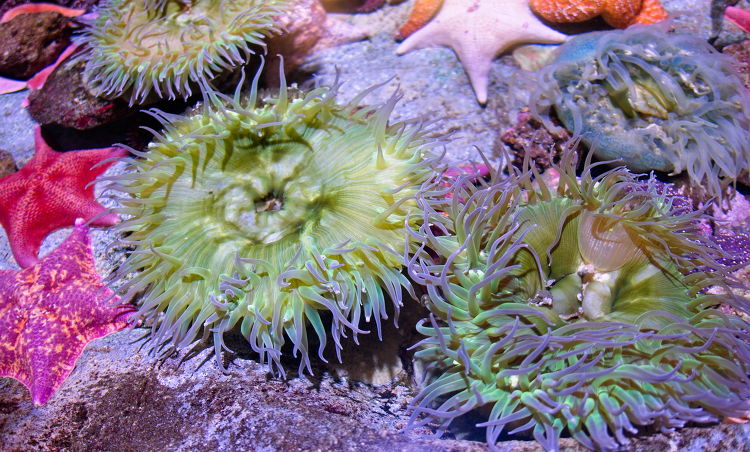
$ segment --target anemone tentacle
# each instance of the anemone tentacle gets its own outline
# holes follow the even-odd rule
[[[112,97],[128,95],[130,104],[145,102],[152,90],[160,97],[189,97],[196,82],[214,79],[221,71],[244,64],[252,53],[251,45],[266,47],[263,38],[282,32],[275,18],[289,8],[290,0],[106,0],[96,9],[94,18],[84,20],[86,27],[78,42],[87,45],[90,50],[81,56],[86,59],[85,77],[88,87],[98,96]]]
[[[113,178],[111,187],[124,207],[117,212],[131,216],[118,225],[118,230],[129,235],[122,242],[136,247],[112,278],[112,283],[135,275],[118,290],[127,301],[146,291],[138,301],[140,318],[153,320],[153,340],[170,350],[186,348],[203,330],[203,337],[213,334],[217,355],[223,345],[222,334],[236,325],[262,359],[282,372],[279,352],[287,337],[294,343],[294,355],[301,353],[300,372],[309,367],[307,321],[320,339],[320,357],[326,344],[326,330],[318,311],[332,312],[331,330],[338,355],[341,348],[340,339],[350,329],[356,338],[360,318],[374,319],[380,335],[380,319],[386,319],[386,299],[391,298],[397,319],[404,288],[414,297],[411,284],[401,272],[404,249],[405,222],[416,228],[422,217],[413,198],[419,187],[441,164],[442,155],[431,152],[448,141],[427,136],[433,129],[418,119],[388,124],[389,115],[402,96],[396,93],[383,105],[358,108],[362,95],[345,105],[336,104],[338,86],[317,86],[299,99],[287,92],[283,72],[278,96],[258,100],[257,75],[247,96],[239,90],[229,97],[204,86],[204,104],[195,115],[182,116],[151,110],[164,127],[140,158],[127,160],[133,172]]]
[[[560,130],[551,121],[549,115],[552,108],[568,130],[581,137],[589,147],[596,139],[595,153],[602,160],[619,159],[635,172],[659,171],[677,173],[685,171],[694,185],[704,185],[710,195],[720,198],[725,188],[750,170],[750,107],[748,95],[729,57],[718,52],[698,36],[692,28],[679,24],[673,18],[659,24],[633,27],[623,30],[589,33],[572,39],[562,47],[555,62],[541,70],[537,78],[539,87],[532,95],[530,106],[533,114],[551,130]]]
[[[426,286],[425,302],[431,317],[417,326],[425,336],[415,356],[430,363],[428,369],[443,371],[412,402],[411,426],[438,421],[443,432],[456,417],[483,406],[487,409],[487,440],[493,450],[498,436],[510,426],[511,434],[529,430],[547,450],[558,450],[558,440],[564,429],[584,446],[598,450],[620,450],[639,427],[651,425],[666,433],[689,422],[712,422],[724,417],[744,417],[750,412],[750,344],[750,326],[737,315],[727,314],[717,308],[721,303],[747,315],[750,303],[730,290],[741,286],[718,261],[725,253],[696,229],[703,213],[677,208],[652,179],[642,182],[622,167],[594,177],[589,159],[579,180],[576,176],[575,154],[569,149],[556,169],[560,174],[560,185],[554,190],[546,186],[527,158],[524,171],[516,170],[504,180],[497,170],[489,183],[477,187],[462,177],[451,186],[452,197],[434,196],[441,181],[437,175],[426,182],[416,197],[423,214],[422,226],[409,235],[417,254],[406,261],[409,275]],[[708,294],[701,291],[710,284],[725,288],[724,294]]]

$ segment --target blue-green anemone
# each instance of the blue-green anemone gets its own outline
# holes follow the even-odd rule
[[[497,172],[490,183],[476,188],[465,176],[447,190],[434,178],[417,194],[418,206],[424,210],[423,225],[410,236],[420,247],[408,263],[409,275],[426,289],[424,300],[431,314],[417,329],[426,336],[415,355],[438,375],[413,401],[412,427],[439,421],[441,434],[455,418],[475,409],[484,414],[487,440],[492,450],[505,427],[511,434],[528,431],[548,450],[558,450],[558,439],[565,430],[587,448],[616,451],[628,444],[628,435],[647,425],[666,433],[689,422],[714,422],[723,417],[745,416],[749,410],[750,324],[717,308],[722,304],[748,314],[749,302],[731,292],[738,285],[716,260],[725,254],[708,239],[698,234],[697,221],[703,212],[684,212],[651,181],[639,182],[622,166],[594,178],[588,161],[579,182],[576,178],[574,154],[569,150],[556,170],[561,174],[559,186],[552,190],[539,179],[531,185],[533,171],[517,172],[503,181]],[[716,295],[703,292],[708,286],[717,286]]]
[[[402,96],[395,94],[381,106],[357,107],[372,87],[345,104],[337,105],[337,86],[317,86],[300,98],[289,98],[282,71],[278,96],[257,100],[258,73],[246,98],[241,95],[239,85],[233,97],[206,88],[204,105],[194,115],[182,116],[151,110],[164,126],[145,152],[130,151],[140,158],[127,160],[132,172],[109,178],[113,189],[126,195],[115,198],[125,206],[112,211],[129,216],[116,229],[128,235],[118,242],[135,248],[111,279],[125,283],[118,289],[124,302],[138,297],[139,317],[152,321],[153,342],[172,351],[186,348],[202,333],[203,339],[212,334],[217,356],[223,346],[223,333],[236,325],[262,359],[280,370],[280,351],[287,337],[294,343],[294,355],[301,351],[300,371],[309,368],[307,322],[311,324],[320,341],[320,357],[326,344],[326,329],[318,311],[332,312],[331,333],[339,355],[341,338],[349,329],[357,336],[360,318],[375,320],[380,335],[380,319],[386,319],[386,299],[391,299],[397,318],[404,288],[414,296],[412,287],[402,272],[406,222],[415,228],[421,218],[413,198],[421,183],[430,177],[442,156],[429,152],[446,141],[440,138],[428,138],[429,124],[416,119],[388,124],[389,115]]]
[[[202,80],[210,80],[227,69],[243,64],[252,52],[250,45],[265,46],[263,38],[282,31],[274,18],[289,7],[289,0],[105,0],[96,10],[96,16],[85,21],[86,27],[79,41],[90,48],[84,55],[86,59],[85,79],[88,87],[95,95],[107,97],[128,96],[131,104],[145,102],[152,90],[159,97],[188,97],[192,93],[191,84]]]
[[[541,70],[538,76],[539,89],[532,95],[531,110],[551,131],[560,129],[549,120],[550,107],[554,106],[555,112],[567,129],[577,135],[583,134],[583,141],[590,146],[596,141],[596,157],[605,160],[619,159],[633,171],[642,172],[653,170],[676,173],[686,171],[694,185],[704,184],[710,195],[721,197],[723,189],[750,168],[750,128],[748,94],[728,56],[720,54],[690,29],[681,29],[681,33],[668,31],[676,22],[669,20],[656,25],[634,26],[627,29],[583,34],[563,45],[555,62]]]

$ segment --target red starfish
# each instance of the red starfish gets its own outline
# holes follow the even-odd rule
[[[80,217],[88,220],[102,213],[106,209],[94,200],[93,186],[86,186],[115,162],[98,163],[117,157],[124,157],[128,154],[126,150],[113,147],[107,148],[65,152],[57,152],[48,146],[41,136],[41,130],[38,125],[35,129],[35,155],[21,170],[0,180],[0,224],[6,230],[13,254],[18,264],[24,269],[37,263],[39,248],[48,234],[58,229],[72,226],[75,219]],[[91,222],[91,226],[104,227],[116,224],[119,220],[116,214],[105,214]]]
[[[83,219],[77,219],[72,233],[62,244],[33,267],[22,270],[0,270],[0,377],[7,376],[16,379],[29,388],[35,406],[46,402],[72,371],[76,361],[88,343],[129,326],[126,317],[136,309],[130,305],[107,307],[102,303],[113,294],[104,287],[96,270],[87,228]]]

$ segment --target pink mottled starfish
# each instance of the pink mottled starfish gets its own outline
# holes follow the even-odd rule
[[[73,370],[76,361],[88,343],[128,326],[127,317],[135,308],[129,305],[110,307],[103,304],[112,294],[103,284],[96,270],[87,228],[83,219],[77,219],[72,233],[61,245],[31,268],[0,271],[0,377],[11,377],[23,383],[30,391],[34,405],[41,405],[49,399]]]
[[[7,233],[12,252],[19,266],[26,268],[37,263],[39,248],[48,234],[59,229],[72,226],[76,218],[90,219],[102,213],[106,209],[94,200],[93,186],[86,186],[115,162],[115,157],[124,157],[128,154],[126,150],[113,147],[78,151],[56,152],[42,139],[41,130],[38,125],[35,129],[35,155],[21,170],[0,180],[0,223]],[[116,224],[119,220],[116,214],[105,214],[91,222],[92,226],[104,227]]]
[[[0,77],[0,94],[4,94],[19,91],[27,88],[33,90],[40,88],[54,69],[66,58],[70,55],[77,49],[77,45],[71,43],[63,52],[54,63],[48,66],[27,81],[21,80],[16,80]],[[86,10],[78,9],[73,9],[54,4],[44,3],[29,3],[17,6],[5,12],[0,19],[0,24],[7,22],[19,15],[24,14],[30,14],[44,12],[56,12],[66,17],[75,17],[84,14]]]

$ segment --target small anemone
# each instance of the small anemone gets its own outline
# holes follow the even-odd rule
[[[567,129],[575,135],[583,135],[583,141],[589,146],[597,139],[596,156],[603,160],[621,159],[632,171],[643,172],[653,170],[676,173],[686,171],[694,185],[705,184],[709,194],[720,198],[725,187],[750,168],[750,127],[748,95],[729,57],[719,53],[686,26],[678,26],[673,19],[655,25],[630,27],[626,30],[589,33],[573,38],[561,48],[555,63],[543,68],[538,75],[538,88],[532,96],[531,111],[551,130],[560,130],[549,119],[551,106]],[[669,32],[675,26],[680,32]]]
[[[426,369],[439,374],[412,402],[411,428],[438,421],[440,435],[454,419],[476,408],[489,418],[476,426],[486,428],[487,441],[494,451],[499,435],[507,428],[510,434],[528,431],[548,450],[558,450],[558,438],[565,431],[589,449],[618,451],[639,428],[650,425],[665,433],[691,422],[714,422],[722,418],[748,415],[750,356],[750,324],[719,309],[722,304],[748,314],[749,301],[733,294],[731,288],[740,286],[716,260],[727,256],[710,240],[700,235],[697,222],[703,214],[678,207],[653,179],[641,183],[622,166],[594,177],[588,160],[579,181],[575,175],[575,155],[569,148],[556,170],[561,174],[558,188],[549,189],[526,158],[525,173],[517,170],[505,180],[495,171],[490,182],[477,187],[465,176],[445,190],[437,177],[427,182],[417,196],[418,205],[424,212],[423,226],[411,233],[410,240],[420,247],[406,267],[414,281],[427,287],[424,301],[432,314],[417,327],[427,338],[420,342],[416,357],[429,362]],[[704,293],[708,286],[719,287],[718,294]]]
[[[265,46],[262,38],[281,32],[275,18],[288,8],[289,0],[105,0],[96,10],[96,16],[85,21],[86,28],[78,43],[87,45],[90,50],[82,55],[86,60],[85,78],[88,88],[98,96],[111,97],[129,95],[130,104],[145,102],[152,90],[160,97],[175,98],[179,95],[186,98],[192,94],[191,84],[203,80],[210,80],[223,71],[244,63],[252,52],[250,45]]]
[[[124,207],[111,210],[129,216],[116,229],[129,235],[118,242],[135,248],[111,279],[113,283],[124,282],[118,290],[125,302],[138,296],[138,317],[153,321],[152,340],[167,351],[184,349],[202,333],[204,339],[212,334],[217,356],[223,348],[223,333],[236,325],[262,360],[284,374],[279,361],[286,336],[294,343],[294,356],[301,352],[300,372],[309,368],[307,322],[311,324],[320,341],[320,357],[326,344],[326,328],[318,311],[331,311],[331,333],[340,358],[341,339],[349,328],[356,338],[360,318],[374,319],[380,336],[380,319],[387,319],[385,301],[391,298],[397,319],[404,287],[414,297],[411,285],[401,272],[404,252],[405,224],[418,226],[414,194],[443,158],[429,150],[447,143],[443,138],[428,138],[431,124],[415,119],[388,124],[389,115],[402,96],[396,93],[382,105],[359,108],[358,103],[381,84],[370,88],[342,106],[336,103],[338,85],[318,86],[297,99],[289,99],[283,71],[278,96],[257,100],[258,71],[248,96],[240,95],[240,84],[232,97],[205,88],[203,105],[194,116],[181,116],[150,110],[163,126],[145,152],[130,151],[140,158],[126,160],[133,172],[104,179],[125,196],[114,196]]]

